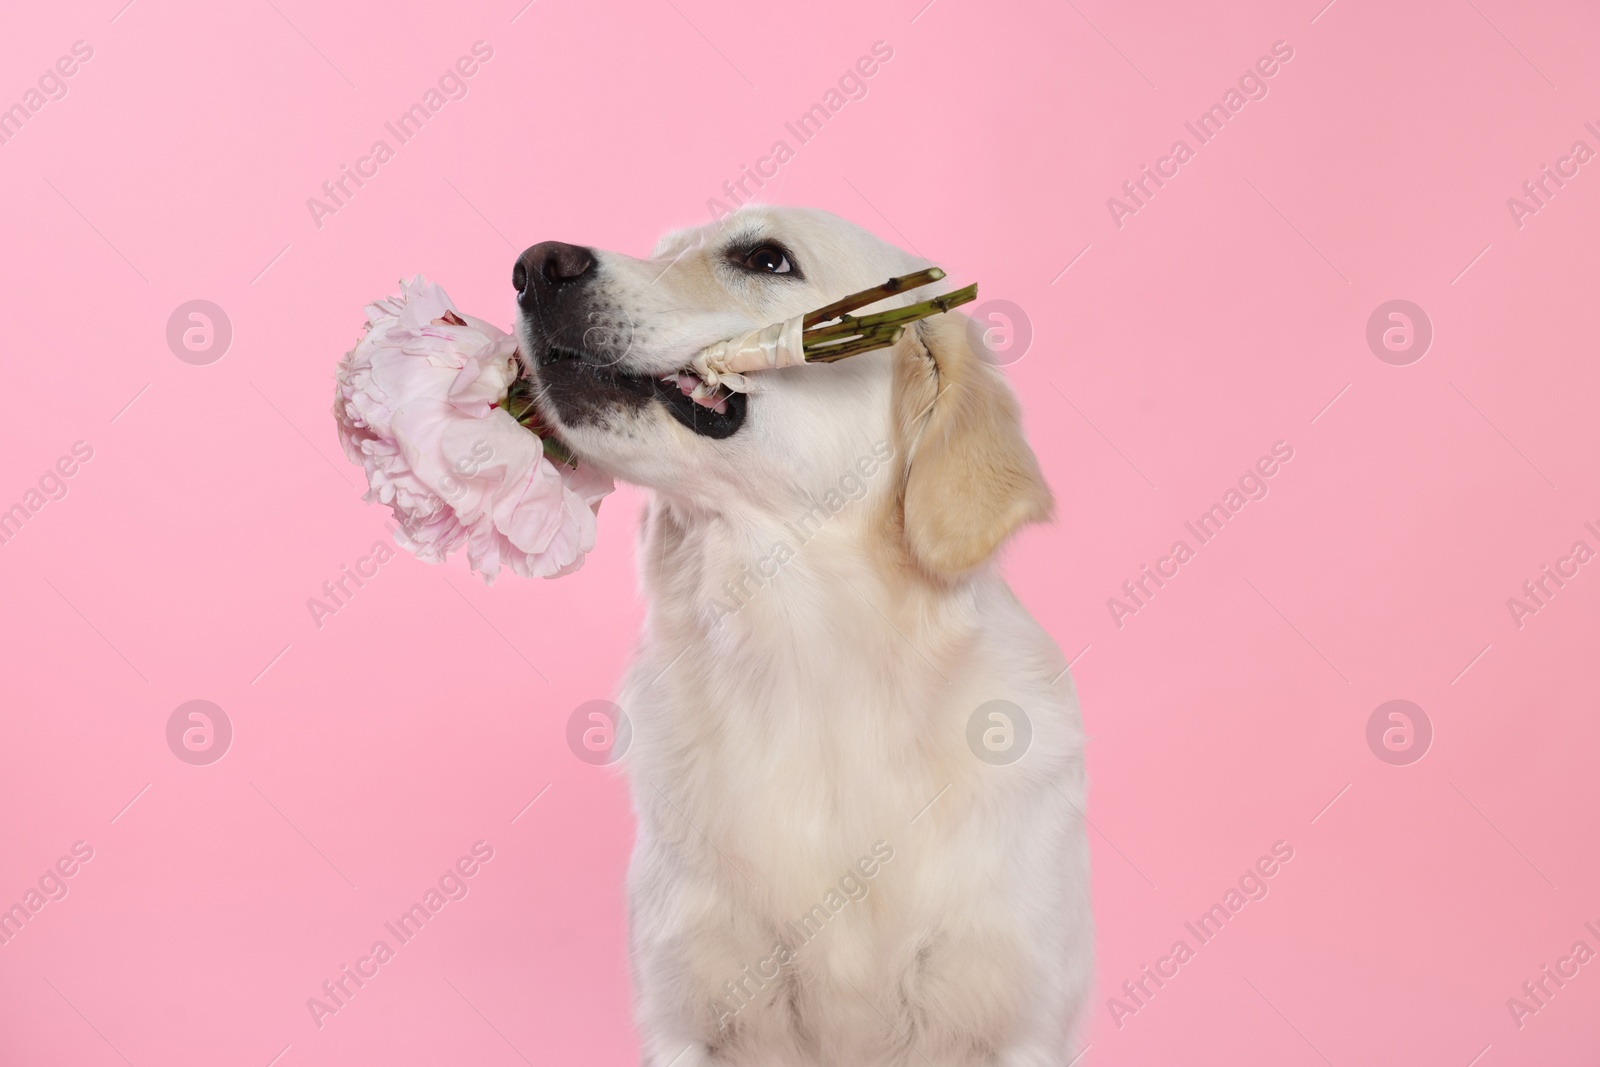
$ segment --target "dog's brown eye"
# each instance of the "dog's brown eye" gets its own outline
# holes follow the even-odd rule
[[[784,274],[792,272],[793,268],[784,250],[773,245],[762,245],[748,252],[741,261],[743,265],[752,270],[775,274]]]

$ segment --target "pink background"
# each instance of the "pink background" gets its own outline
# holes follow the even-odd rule
[[[1084,1064],[1592,1065],[1600,1054],[1600,962],[1591,962],[1519,1030],[1505,1001],[1600,922],[1595,711],[1600,564],[1591,563],[1519,629],[1505,602],[1600,522],[1594,291],[1600,164],[1590,163],[1519,229],[1505,202],[1600,121],[1599,18],[1590,6],[1483,0],[1196,5],[896,3],[787,5],[649,0],[622,8],[548,0],[431,5],[97,0],[28,7],[0,37],[0,106],[18,100],[79,39],[95,54],[0,151],[8,378],[0,396],[0,508],[12,505],[80,439],[94,455],[0,552],[4,717],[0,761],[0,905],[17,900],[79,839],[95,855],[0,953],[0,1063],[19,1064],[633,1063],[621,885],[632,826],[620,776],[574,759],[562,736],[573,707],[611,693],[639,619],[631,555],[637,498],[625,489],[604,505],[598,550],[573,578],[483,585],[459,560],[437,568],[400,555],[318,630],[305,601],[387,533],[337,444],[329,411],[333,363],[355,338],[362,304],[423,269],[469,310],[509,325],[513,254],[550,237],[643,254],[664,228],[704,220],[713,197],[881,39],[895,54],[761,195],[836,210],[1026,310],[1035,339],[1009,372],[1061,508],[1058,523],[1022,535],[1005,558],[1014,586],[1071,658],[1088,724],[1100,989],[1086,1016]],[[305,1002],[478,839],[496,850],[471,887],[319,1030]],[[1143,610],[1117,627],[1106,602],[1279,439],[1295,457]],[[1119,1029],[1106,1004],[1279,839],[1296,850],[1270,887]],[[494,57],[338,214],[315,226],[305,203],[480,38]],[[1119,229],[1105,203],[1176,139],[1279,39],[1295,51],[1255,100]],[[215,701],[236,731],[225,759],[191,767],[166,747],[167,718],[188,699]],[[1367,717],[1391,698],[1417,702],[1436,731],[1425,759],[1393,767],[1367,747]],[[1367,348],[1367,316],[1400,297],[1425,309],[1436,335],[1421,361],[1394,367]],[[188,365],[165,342],[169,314],[197,297],[225,308],[235,336],[220,362]]]

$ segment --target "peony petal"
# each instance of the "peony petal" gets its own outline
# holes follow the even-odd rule
[[[444,290],[419,276],[401,283],[401,292],[367,305],[368,330],[337,367],[334,413],[341,446],[350,460],[361,465],[368,479],[367,500],[388,505],[395,516],[394,540],[421,559],[437,562],[465,545],[470,564],[490,582],[504,566],[520,575],[555,577],[575,570],[595,543],[595,510],[614,486],[609,476],[588,464],[556,466],[545,457],[541,440],[498,406],[522,371],[514,338],[484,320],[458,315]],[[460,321],[443,319],[451,311]]]

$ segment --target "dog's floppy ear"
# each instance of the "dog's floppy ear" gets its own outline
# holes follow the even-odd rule
[[[1021,524],[1049,519],[1054,501],[1021,430],[1019,407],[999,369],[972,351],[966,316],[951,311],[919,323],[898,355],[894,395],[897,444],[904,463],[901,499],[904,537],[910,556],[922,569],[942,577],[955,577],[985,562]]]

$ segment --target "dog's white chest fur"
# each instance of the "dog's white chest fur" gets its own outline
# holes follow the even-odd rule
[[[645,640],[621,696],[636,730],[629,764],[640,831],[630,878],[632,940],[648,1064],[675,1064],[1059,1063],[1089,978],[1088,869],[1082,826],[1081,736],[1069,678],[1050,686],[1060,655],[996,576],[985,572],[946,596],[929,597],[890,587],[844,550],[850,535],[818,538],[746,598],[714,600],[727,552],[714,529],[688,530],[659,506],[641,553],[655,594]],[[984,761],[970,745],[968,724],[977,708],[992,700],[1008,700],[1025,710],[1030,737],[1024,757],[1006,766]],[[735,611],[707,616],[706,602]]]

